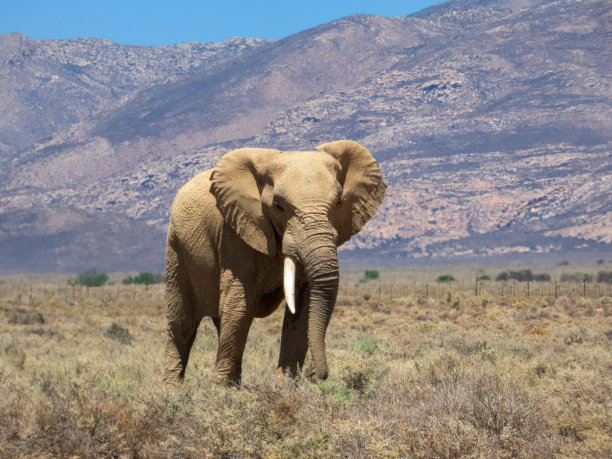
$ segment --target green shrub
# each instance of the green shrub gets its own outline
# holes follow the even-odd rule
[[[369,340],[364,340],[359,343],[359,349],[365,354],[371,357],[378,348],[378,346],[373,342]]]
[[[509,274],[507,271],[503,271],[498,274],[495,279],[497,281],[507,281],[509,278]]]
[[[79,274],[78,274],[77,278],[68,282],[72,285],[80,285],[90,287],[95,287],[104,285],[108,280],[108,276],[104,273],[99,273],[94,269],[92,269]]]
[[[550,282],[551,280],[551,278],[549,274],[545,273],[539,273],[541,274],[537,274],[534,276],[534,280],[537,282]]]
[[[532,281],[534,280],[534,276],[531,270],[527,269],[522,269],[524,270],[514,271],[510,271],[510,277],[519,281]]]
[[[490,281],[491,279],[489,275],[485,274],[485,270],[483,268],[479,268],[481,269],[478,269],[476,279],[478,281]]]
[[[545,273],[534,274],[530,269],[521,269],[523,270],[514,271],[510,270],[501,272],[496,276],[495,281],[502,281],[515,280],[521,282],[527,282],[531,281],[542,282],[550,282],[551,278],[549,274]]]
[[[352,397],[357,394],[357,391],[348,388],[343,384],[338,382],[332,381],[319,380],[317,383],[319,390],[324,394],[338,401],[348,405]]]
[[[379,278],[379,271],[375,270],[365,270],[364,274],[364,278],[366,281],[369,280],[374,280]]]
[[[593,278],[590,274],[585,273],[581,272],[575,272],[574,274],[570,274],[564,273],[561,277],[561,281],[564,282],[581,282],[585,281],[588,282],[592,282]]]
[[[445,282],[454,282],[455,280],[455,279],[452,275],[448,274],[444,274],[446,275],[440,275],[436,280],[436,282],[440,283]]]
[[[135,276],[129,276],[122,281],[123,284],[141,284],[150,285],[165,282],[165,275],[161,273],[142,272]]]
[[[496,281],[516,280],[520,282],[527,281],[534,281],[534,276],[531,270],[527,269],[517,271],[507,271],[501,272],[496,276]]]
[[[599,271],[597,275],[597,282],[602,283],[612,283],[612,271]]]

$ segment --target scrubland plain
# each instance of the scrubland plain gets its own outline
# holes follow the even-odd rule
[[[88,289],[63,285],[18,285],[6,280],[0,287],[0,457],[564,457],[612,457],[612,355],[610,351],[612,297],[584,298],[577,296],[495,296],[490,293],[447,292],[442,298],[404,297],[379,297],[372,282],[372,294],[342,289],[327,336],[330,379],[317,382],[311,380],[312,362],[308,359],[298,380],[275,377],[283,310],[253,323],[245,352],[242,389],[214,386],[211,375],[216,353],[216,332],[208,318],[201,323],[183,385],[171,388],[161,382],[166,319],[162,285],[149,286],[120,285]]]

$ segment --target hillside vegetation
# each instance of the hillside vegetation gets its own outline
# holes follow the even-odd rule
[[[450,292],[438,299],[411,296],[379,297],[375,282],[361,284],[358,292],[342,289],[327,336],[331,379],[314,383],[310,378],[312,364],[308,359],[301,377],[294,381],[273,376],[278,356],[282,310],[253,324],[245,352],[243,389],[225,388],[210,383],[217,345],[215,329],[207,318],[201,323],[184,384],[176,388],[161,384],[166,321],[162,285],[118,285],[97,288],[3,282],[0,287],[0,457],[525,457],[612,457],[610,353],[612,297],[495,296],[489,293]],[[370,286],[369,301],[363,292]]]

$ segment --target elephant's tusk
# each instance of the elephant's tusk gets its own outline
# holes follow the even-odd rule
[[[292,314],[296,314],[295,299],[295,281],[296,267],[295,263],[291,257],[285,257],[284,266],[284,290],[287,306]]]

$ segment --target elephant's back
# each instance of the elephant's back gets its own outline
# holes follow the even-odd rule
[[[210,192],[210,179],[212,168],[195,176],[179,190],[172,205],[169,229],[169,237],[173,237],[186,252],[197,261],[209,263],[213,260],[198,260],[206,255],[204,247],[211,249],[215,248],[215,243],[218,239],[223,225],[223,221],[220,213],[216,206],[216,200]]]

